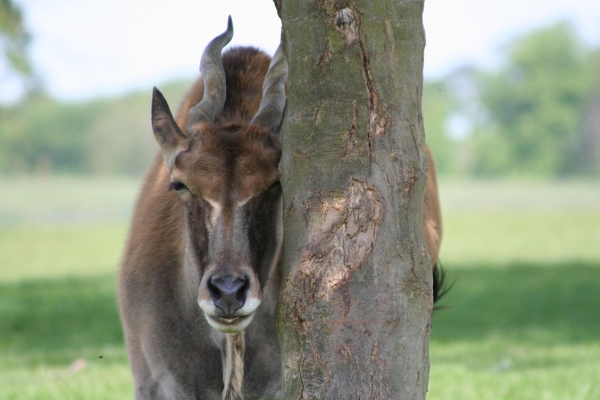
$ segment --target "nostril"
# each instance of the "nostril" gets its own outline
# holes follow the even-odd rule
[[[221,299],[221,292],[217,286],[213,284],[213,279],[211,278],[207,280],[207,287],[213,301],[216,301]]]

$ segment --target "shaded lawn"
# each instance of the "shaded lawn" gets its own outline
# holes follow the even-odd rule
[[[132,381],[122,336],[115,297],[116,271],[127,227],[124,221],[97,225],[24,226],[2,227],[0,234],[0,399],[107,399],[133,399]],[[84,359],[86,367],[75,373],[68,368],[79,359]]]
[[[431,342],[432,363],[429,399],[489,399],[574,398],[591,399],[600,394],[600,321],[598,317],[600,268],[594,264],[545,265],[516,263],[502,268],[495,267],[454,269],[451,275],[457,278],[456,286],[446,300],[452,307],[437,313],[434,318]],[[91,277],[34,279],[0,285],[0,352],[3,356],[0,361],[0,399],[106,399],[131,398],[132,388],[115,299],[115,276],[105,274]],[[79,358],[86,359],[87,368],[76,374],[68,373],[68,366]],[[531,396],[541,390],[551,390],[548,396]],[[527,388],[534,384],[537,391]]]
[[[515,263],[502,268],[482,267],[475,269],[453,269],[450,276],[456,281],[454,287],[442,301],[448,308],[435,313],[433,321],[432,340],[440,344],[453,341],[479,340],[496,337],[516,343],[524,341],[541,344],[600,342],[600,264],[574,262],[566,264],[549,264]]]
[[[452,307],[436,313],[433,320],[430,348],[431,368],[428,399],[590,399],[600,399],[600,265],[593,263],[572,262],[561,264],[514,263],[503,267],[453,269],[452,275],[457,278],[456,285],[445,300]]]
[[[0,306],[0,313],[3,317],[0,327],[0,345],[6,350],[22,355],[32,352],[40,354],[46,351],[52,354],[52,358],[46,358],[43,362],[53,365],[62,365],[74,360],[61,356],[63,352],[115,346],[121,346],[123,342],[115,295],[115,277],[110,274],[96,277],[84,278],[69,278],[25,281],[14,284],[4,284],[0,286],[0,296],[3,300]],[[31,362],[26,357],[21,359],[28,364]]]
[[[458,280],[445,301],[452,307],[434,315],[430,352],[431,366],[429,399],[600,399],[600,216],[600,186],[583,183],[557,184],[451,183],[442,186],[445,229],[442,257],[450,278]],[[120,194],[127,190],[131,197],[140,183],[136,181],[87,180],[64,178],[42,187],[37,182],[19,181],[16,186],[27,193],[25,204],[13,195],[0,197],[0,218],[12,223],[0,227],[0,399],[132,399],[133,389],[115,299],[116,271],[127,227],[120,214],[132,204]],[[76,374],[68,367],[80,357],[87,365]],[[73,223],[107,220],[116,222],[78,225]],[[13,187],[0,180],[0,191]],[[39,222],[61,223],[53,226],[35,225]],[[65,193],[72,202],[62,203]]]
[[[0,399],[125,399],[133,397],[131,380],[115,299],[115,279],[114,274],[82,278],[60,278],[22,281],[17,283],[5,283],[0,286],[0,386]],[[69,366],[79,359],[83,359],[87,365],[79,372],[69,371]]]
[[[454,210],[444,216],[445,236],[442,248],[442,259],[451,279],[456,279],[456,284],[445,300],[451,307],[434,315],[430,347],[431,363],[428,399],[505,399],[509,400],[552,399],[600,399],[600,221],[599,204],[593,201],[597,196],[597,188],[567,207],[567,194],[557,185],[552,196],[551,190],[529,191],[515,210],[503,209],[507,203],[484,210]],[[471,195],[495,197],[499,187],[477,192],[466,188]],[[559,201],[549,209],[543,205],[549,201]]]

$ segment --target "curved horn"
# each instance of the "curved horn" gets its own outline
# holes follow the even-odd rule
[[[233,36],[233,28],[231,16],[229,16],[227,30],[223,33],[212,40],[206,47],[202,55],[200,63],[200,72],[204,80],[204,92],[202,100],[189,111],[188,128],[198,122],[203,122],[212,123],[221,111],[224,105],[226,96],[226,87],[225,76],[221,56],[222,48],[229,43]]]
[[[250,125],[257,125],[269,128],[272,132],[276,132],[280,124],[286,103],[285,84],[288,77],[288,65],[280,44],[273,57],[263,83],[263,96],[258,111],[250,123]]]

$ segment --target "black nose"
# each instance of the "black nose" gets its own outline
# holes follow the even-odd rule
[[[222,314],[221,317],[233,317],[235,312],[244,305],[249,284],[247,277],[236,277],[229,275],[225,275],[223,276],[212,276],[207,282],[208,289],[211,295],[214,304]]]

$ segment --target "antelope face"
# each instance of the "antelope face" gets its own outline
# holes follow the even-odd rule
[[[179,129],[162,94],[155,87],[152,104],[152,126],[170,176],[170,189],[177,192],[185,214],[186,234],[185,264],[198,279],[198,303],[211,326],[222,332],[240,332],[248,326],[263,297],[263,290],[277,262],[282,240],[282,191],[279,182],[278,163],[281,155],[278,133],[285,105],[285,82],[287,78],[287,64],[279,48],[275,54],[264,80],[262,100],[257,113],[248,125],[222,122],[216,127],[214,122],[224,106],[226,94],[225,78],[221,58],[221,50],[234,34],[230,19],[228,29],[209,43],[202,56],[200,70],[204,79],[205,94],[199,104],[189,110],[189,116],[185,133]]]
[[[277,263],[282,237],[282,192],[279,182],[278,165],[280,154],[278,143],[268,132],[251,127],[245,130],[234,126],[205,136],[203,143],[194,143],[176,157],[171,176],[171,189],[176,190],[184,209],[187,235],[187,259],[199,273],[200,279],[198,294],[198,303],[212,327],[223,332],[239,332],[249,324],[255,311],[261,302],[264,288],[271,272]]]

